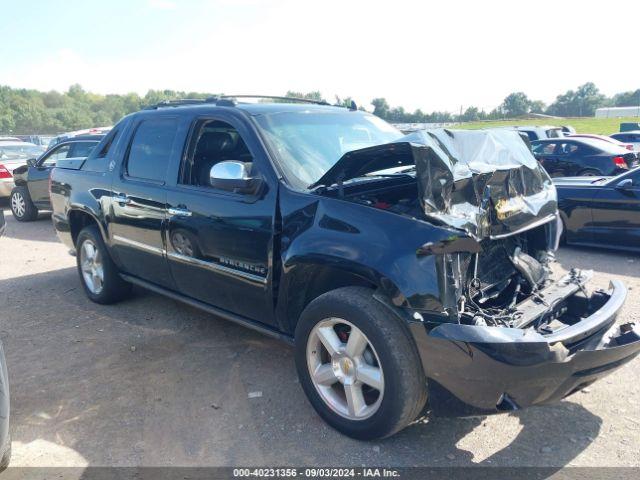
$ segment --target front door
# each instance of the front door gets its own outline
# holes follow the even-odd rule
[[[634,249],[640,249],[640,170],[618,177],[605,188],[601,189],[595,197],[592,209],[594,238],[597,243],[607,244]],[[622,188],[617,186],[623,179],[632,179],[632,185]]]
[[[50,208],[48,184],[51,169],[56,166],[57,162],[62,159],[80,157],[87,157],[91,151],[99,142],[98,140],[82,141],[62,144],[53,148],[52,150],[39,159],[35,166],[29,167],[28,176],[28,187],[30,196],[34,204],[39,208],[46,209]]]
[[[277,191],[264,182],[259,191],[244,193],[221,190],[210,186],[209,171],[216,163],[227,160],[240,160],[250,167],[252,177],[263,177],[266,160],[253,135],[241,122],[225,121],[214,119],[197,119],[192,128],[191,139],[175,188],[169,189],[167,200],[169,214],[167,236],[167,253],[170,269],[179,291],[185,295],[225,310],[265,324],[274,324],[273,304],[268,281],[272,273],[272,247]]]
[[[166,173],[170,162],[179,156],[176,138],[178,126],[178,118],[162,116],[142,120],[133,126],[134,132],[124,153],[120,171],[113,176],[112,191],[112,218],[110,226],[112,246],[121,264],[129,274],[167,288],[174,288],[166,260],[163,232],[166,216]]]

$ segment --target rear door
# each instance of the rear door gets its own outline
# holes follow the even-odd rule
[[[167,237],[167,252],[170,268],[178,290],[185,295],[241,316],[266,324],[274,324],[273,300],[268,279],[272,278],[274,225],[276,207],[277,189],[267,157],[254,132],[244,120],[221,112],[219,116],[196,118],[192,124],[189,145],[180,170],[175,172],[176,183],[168,191],[167,203],[169,210]],[[209,171],[214,164],[227,160],[238,160],[250,166],[251,177],[264,179],[259,191],[243,193],[213,188],[209,182]]]
[[[533,151],[535,156],[543,167],[551,177],[558,177],[563,176],[562,173],[559,162],[559,156],[556,152],[559,142],[542,142],[540,143],[536,143],[533,147]]]
[[[173,288],[173,284],[166,260],[163,234],[166,212],[166,177],[168,167],[171,161],[178,161],[181,149],[177,142],[179,123],[178,117],[165,115],[143,115],[132,124],[133,133],[130,137],[124,151],[119,171],[113,175],[112,190],[110,232],[112,247],[124,271],[139,278],[167,288]]]
[[[640,169],[618,177],[606,187],[601,189],[594,199],[592,208],[593,224],[593,235],[597,243],[613,245],[640,250]],[[632,186],[625,188],[621,188],[617,186],[624,179],[632,179]]]

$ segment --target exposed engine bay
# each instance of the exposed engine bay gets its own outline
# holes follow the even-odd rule
[[[608,296],[603,292],[587,293],[586,284],[592,276],[590,271],[573,270],[562,278],[554,279],[551,266],[555,260],[554,250],[559,227],[555,218],[544,224],[526,231],[494,239],[486,238],[476,243],[476,252],[459,252],[447,253],[434,248],[424,253],[439,255],[439,273],[445,280],[441,283],[452,286],[442,295],[446,300],[445,309],[453,320],[462,324],[514,328],[532,328],[542,334],[552,333],[573,324],[590,315],[606,302]],[[419,219],[425,219],[417,193],[416,183],[405,181],[375,182],[375,185],[355,186],[346,193],[344,198],[375,208]],[[423,248],[429,249],[432,245],[427,244]]]
[[[437,258],[441,307],[451,322],[468,325],[531,329],[543,335],[555,333],[588,317],[608,300],[604,291],[588,295],[585,285],[591,277],[591,272],[573,270],[563,278],[554,279],[551,270],[560,229],[555,190],[549,178],[520,137],[512,131],[462,131],[434,130],[408,135],[403,142],[372,147],[347,153],[318,183],[326,186],[335,181],[336,188],[324,188],[322,193],[459,231],[460,235],[438,244],[426,243],[417,249],[417,255],[431,255]],[[345,183],[349,178],[362,180]]]

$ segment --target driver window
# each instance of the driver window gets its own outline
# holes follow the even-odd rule
[[[41,166],[48,167],[52,167],[56,165],[59,160],[67,158],[71,147],[68,143],[67,145],[63,145],[55,149],[45,158],[41,164]]]
[[[182,167],[179,183],[186,185],[213,188],[210,184],[210,171],[213,166],[223,161],[232,160],[244,162],[250,172],[253,159],[244,141],[236,129],[226,122],[210,120],[199,120],[196,125]]]

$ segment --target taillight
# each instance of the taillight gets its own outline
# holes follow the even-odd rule
[[[4,165],[0,164],[0,179],[12,178],[12,174],[9,171]]]
[[[627,169],[628,169],[628,166],[625,160],[622,156],[617,156],[612,159],[615,165],[620,168]]]

